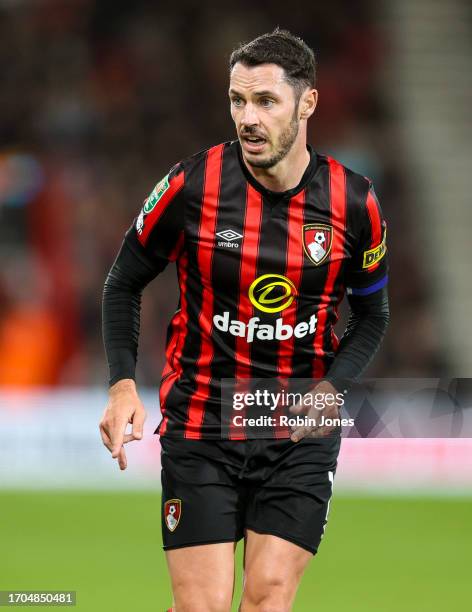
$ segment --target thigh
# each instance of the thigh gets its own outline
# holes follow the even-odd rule
[[[207,441],[163,439],[161,440],[162,452],[162,531],[164,550],[170,550],[185,547],[219,543],[234,542],[243,537],[243,514],[242,509],[244,491],[233,478],[225,463],[224,448],[220,447],[217,442]]]
[[[267,443],[267,455],[270,460],[267,466],[257,472],[261,480],[249,502],[246,514],[245,527],[257,533],[277,536],[299,546],[312,554],[316,554],[328,517],[333,484],[340,444],[339,440],[319,440],[309,439],[296,443],[285,441],[278,443]]]
[[[248,530],[246,536],[244,582],[244,589],[241,607],[241,612],[251,612],[264,605],[268,610],[272,606],[277,610],[290,610],[293,603],[300,580],[307,565],[312,558],[312,554],[306,550],[286,540],[273,535],[261,534]]]
[[[175,549],[166,551],[166,557],[171,580],[176,612],[230,612],[234,583],[234,553],[235,543],[222,543]]]

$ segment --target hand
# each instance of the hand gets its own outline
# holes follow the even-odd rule
[[[337,397],[338,392],[330,382],[326,381],[321,381],[312,391],[307,394],[323,396],[324,400],[318,408],[314,403],[308,406],[301,403],[295,404],[290,408],[290,412],[295,415],[305,416],[316,421],[317,425],[309,426],[302,425],[295,428],[291,436],[292,442],[297,442],[306,437],[321,437],[328,436],[336,427],[336,425],[318,425],[323,416],[326,419],[340,419],[339,404]]]
[[[109,400],[99,426],[102,441],[111,453],[113,459],[117,459],[121,470],[125,470],[127,466],[127,460],[124,445],[130,441],[142,439],[144,422],[146,418],[146,413],[143,405],[138,396],[134,380],[130,379],[123,379],[114,384],[109,390]],[[132,433],[128,434],[125,433],[128,423],[132,423]]]

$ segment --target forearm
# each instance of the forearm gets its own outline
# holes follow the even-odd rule
[[[347,326],[338,348],[335,358],[326,376],[330,380],[355,380],[363,373],[373,358],[380,346],[389,323],[389,310],[387,289],[385,288],[372,295],[363,297],[349,297],[351,311]]]
[[[110,386],[123,379],[135,379],[140,322],[141,297],[144,287],[155,277],[159,270],[134,252],[132,248],[125,241],[106,279],[103,292],[102,312],[103,340],[109,368],[109,382]]]
[[[109,382],[110,386],[122,379],[135,379],[135,372],[139,334],[140,320],[141,293],[124,289],[116,285],[114,279],[109,275],[105,284],[103,294],[103,338],[109,369]]]

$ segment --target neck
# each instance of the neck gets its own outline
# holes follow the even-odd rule
[[[310,162],[310,155],[306,145],[306,138],[301,139],[297,139],[289,152],[281,161],[271,168],[265,168],[255,167],[249,164],[243,156],[244,162],[249,171],[259,183],[269,190],[277,192],[281,192],[289,190],[297,186],[300,182]]]

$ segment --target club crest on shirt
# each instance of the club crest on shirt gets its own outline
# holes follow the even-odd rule
[[[181,516],[181,509],[182,503],[180,499],[172,499],[165,502],[164,507],[164,519],[167,527],[172,533],[176,529],[179,523]]]
[[[303,226],[303,246],[306,254],[311,261],[317,266],[322,264],[327,258],[331,250],[333,235],[333,230],[331,226],[323,224],[308,224]]]

